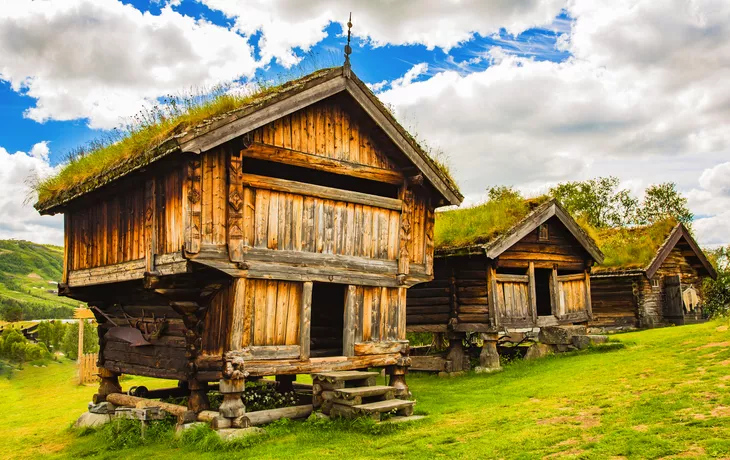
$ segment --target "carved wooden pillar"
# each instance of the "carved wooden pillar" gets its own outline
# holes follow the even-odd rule
[[[408,350],[407,352],[402,353],[396,365],[390,366],[387,370],[389,377],[389,385],[394,387],[395,391],[394,391],[396,398],[403,399],[411,399],[411,394],[405,378],[408,371],[408,368],[411,364],[411,360],[408,354]]]
[[[224,378],[220,380],[219,391],[223,396],[223,400],[219,409],[219,413],[225,418],[234,419],[244,415],[245,413],[245,407],[242,400],[242,395],[245,390],[245,378],[231,379]]]
[[[449,335],[449,349],[446,358],[452,362],[452,372],[459,372],[464,370],[468,370],[468,357],[465,353],[462,341],[465,339],[465,333],[455,332],[451,332]]]
[[[499,355],[497,347],[498,341],[498,333],[482,333],[483,344],[480,356],[480,367],[485,370],[496,370],[501,368]]]
[[[109,370],[105,368],[99,368],[99,374],[101,379],[98,391],[92,398],[95,404],[106,401],[106,397],[110,394],[115,393],[121,393],[122,389],[118,379],[120,374]]]

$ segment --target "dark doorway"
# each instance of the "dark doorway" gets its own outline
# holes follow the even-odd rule
[[[310,343],[310,357],[343,356],[343,333],[344,311],[346,286],[337,284],[313,282]]]
[[[550,292],[550,281],[552,270],[548,269],[535,269],[535,281],[536,293],[537,315],[540,316],[547,316],[552,315]]]

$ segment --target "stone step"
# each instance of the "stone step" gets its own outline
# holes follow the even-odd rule
[[[382,399],[393,399],[395,388],[391,386],[377,385],[375,386],[371,386],[348,388],[334,390],[334,394],[336,398],[348,400],[358,398],[363,398],[379,396],[386,396]]]

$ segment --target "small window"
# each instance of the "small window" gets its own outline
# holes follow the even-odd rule
[[[656,277],[651,280],[651,284],[653,289],[659,289],[660,287],[660,279],[657,277]]]
[[[546,241],[549,239],[549,235],[548,224],[544,223],[539,226],[539,241]]]

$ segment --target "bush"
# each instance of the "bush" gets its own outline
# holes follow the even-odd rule
[[[703,282],[702,289],[702,293],[704,304],[704,311],[711,317],[727,315],[730,311],[730,247],[721,248],[706,251],[717,272],[717,279],[706,278]]]
[[[51,354],[43,343],[35,343],[28,341],[17,329],[11,328],[4,330],[0,339],[0,358],[19,363],[43,359],[51,359]]]

